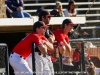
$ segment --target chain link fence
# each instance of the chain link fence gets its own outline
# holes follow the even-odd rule
[[[8,51],[7,44],[3,43],[0,43],[0,75],[9,75],[9,69],[8,56]]]
[[[54,65],[55,75],[87,75],[89,73],[91,75],[100,75],[100,38],[91,38],[87,39],[71,39],[72,52],[71,53],[72,57],[71,57],[73,61],[73,54],[73,53],[77,47],[77,43],[80,42],[81,44],[81,48],[82,48],[81,53],[81,57],[80,61],[81,59],[80,66],[80,70],[76,70],[75,66],[73,70],[72,70],[67,69],[71,67],[67,67],[69,66],[62,64],[64,65],[61,64],[62,60],[60,59],[59,59],[61,56],[59,53],[59,51],[57,48],[55,51],[52,55],[55,57],[59,58],[58,59],[59,60],[55,62],[53,62]],[[90,68],[86,70],[86,66],[87,67],[85,58],[86,54],[85,53],[87,50],[89,53],[91,62],[93,63],[95,68],[94,68],[91,70]],[[71,63],[74,64],[73,62]],[[61,65],[63,66],[60,66]]]

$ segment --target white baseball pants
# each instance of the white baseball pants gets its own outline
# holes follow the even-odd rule
[[[36,71],[36,75],[54,75],[53,64],[49,55],[47,58],[47,56],[45,57],[44,58],[42,53],[40,56],[38,52],[35,52],[35,57]],[[27,59],[26,59],[28,63],[30,68],[32,69],[32,54],[30,54]],[[51,63],[52,63],[52,64],[51,65]]]
[[[9,60],[10,64],[14,70],[14,74],[17,75],[33,75],[33,73],[31,69],[30,69],[26,60],[18,54],[16,53],[12,53],[14,54],[10,54],[10,56]]]

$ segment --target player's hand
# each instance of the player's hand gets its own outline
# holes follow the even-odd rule
[[[42,40],[42,43],[45,44],[47,42],[44,40]]]

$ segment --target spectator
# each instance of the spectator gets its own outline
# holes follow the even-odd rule
[[[15,18],[22,18],[27,17],[31,17],[31,15],[29,13],[23,12],[24,6],[23,0],[8,0],[6,1],[7,7],[6,11],[9,12],[5,14],[10,15]],[[8,11],[9,8],[10,11]]]
[[[68,6],[64,12],[65,17],[76,17],[77,11],[76,13],[75,6],[75,1],[74,0],[70,0],[68,4]]]
[[[56,2],[56,7],[50,12],[53,16],[54,14],[54,17],[64,17],[63,9],[62,5],[63,4],[59,1]]]
[[[86,48],[97,48],[95,45],[94,46],[92,42],[86,42],[85,45]]]
[[[77,47],[73,53],[73,61],[76,71],[80,71],[81,67],[80,67],[82,62],[81,61],[81,54],[82,56],[81,52],[82,54],[81,50],[82,50],[81,46],[81,42],[78,42],[77,45]],[[88,51],[86,49],[84,55],[85,55],[84,59],[85,57],[85,67],[87,68],[87,72],[89,73],[93,73],[89,75],[95,75],[95,67],[91,60],[90,59],[90,55]],[[91,70],[91,71],[90,72],[90,70]]]
[[[14,11],[10,10],[6,5],[6,14],[7,18],[12,18],[11,13]]]
[[[95,45],[94,46],[92,42],[88,42],[88,41],[85,44],[84,46],[88,49],[88,48],[98,48]],[[99,75],[100,74],[100,68],[97,67],[94,67],[94,69],[87,69],[88,72],[92,75],[93,73],[90,71],[95,69],[96,72],[96,75]],[[92,73],[92,74],[91,73]]]

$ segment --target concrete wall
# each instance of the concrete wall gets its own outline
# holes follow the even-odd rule
[[[6,17],[6,13],[5,4],[5,0],[0,0],[0,18],[5,18]]]

